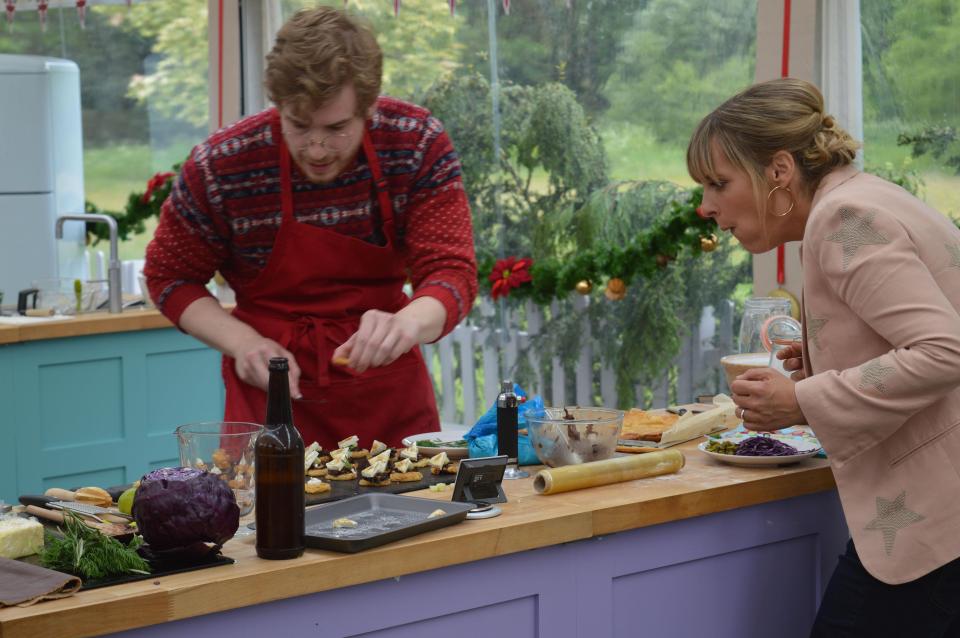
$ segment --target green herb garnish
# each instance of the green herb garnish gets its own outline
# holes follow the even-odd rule
[[[82,312],[82,283],[80,279],[74,279],[74,290],[76,301],[76,313],[79,314]]]
[[[440,447],[468,447],[468,442],[462,439],[453,441],[439,441],[427,439],[416,441],[417,447],[434,447],[432,448]]]
[[[150,565],[136,551],[143,543],[142,537],[134,536],[128,546],[85,525],[75,513],[65,511],[64,527],[60,528],[63,538],[48,533],[45,549],[41,555],[41,562],[44,567],[78,576],[84,580],[96,580],[127,573],[150,574]]]

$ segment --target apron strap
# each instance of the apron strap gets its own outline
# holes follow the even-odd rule
[[[294,221],[293,206],[292,177],[291,179],[291,157],[283,136],[278,114],[276,122],[277,136],[279,142],[280,164],[280,180],[282,220],[281,223],[289,221]]]
[[[380,164],[368,129],[365,128],[363,138],[363,147],[372,175],[373,189],[378,199],[384,232],[389,235],[396,245],[396,237],[394,231],[393,209],[387,182],[382,173]]]

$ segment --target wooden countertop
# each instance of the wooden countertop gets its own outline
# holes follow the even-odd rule
[[[0,324],[0,345],[40,340],[165,328],[174,327],[158,310],[133,307],[125,310],[121,313],[113,314],[106,312],[89,313],[61,320],[35,323],[24,325],[12,325]]]
[[[164,328],[171,328],[173,324],[155,309],[131,308],[116,314],[101,312],[85,314],[62,320],[23,325],[8,325],[0,324],[0,345],[40,340]]]
[[[510,502],[501,506],[504,514],[495,518],[468,521],[353,555],[308,549],[302,558],[288,561],[266,561],[256,558],[252,534],[229,541],[223,553],[237,560],[235,564],[82,592],[70,598],[40,603],[31,607],[0,609],[0,638],[78,638],[94,636],[384,579],[453,565],[833,489],[835,485],[827,459],[814,458],[786,467],[742,468],[720,464],[695,449],[696,441],[677,446],[686,456],[686,465],[679,473],[548,496],[535,494],[531,479],[503,482]],[[411,495],[449,501],[451,492],[436,493],[425,490]]]

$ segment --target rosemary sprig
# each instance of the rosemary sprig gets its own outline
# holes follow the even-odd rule
[[[60,528],[63,538],[49,534],[41,559],[43,566],[51,569],[76,575],[85,580],[96,580],[128,573],[150,574],[150,566],[136,551],[143,543],[142,537],[136,535],[127,546],[85,525],[75,513],[65,511],[64,527]]]

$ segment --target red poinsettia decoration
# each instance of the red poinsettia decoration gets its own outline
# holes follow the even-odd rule
[[[504,259],[497,260],[488,278],[492,282],[491,297],[495,300],[501,296],[507,296],[510,290],[517,288],[523,284],[532,281],[529,270],[533,263],[532,259],[528,258],[518,259],[512,256]]]
[[[157,172],[147,183],[146,190],[141,197],[141,203],[146,204],[150,201],[154,191],[165,184],[167,180],[175,176],[175,172]]]

